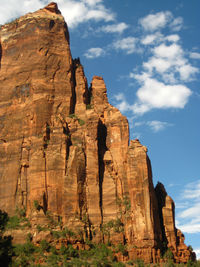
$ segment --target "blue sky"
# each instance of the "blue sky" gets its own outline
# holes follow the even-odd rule
[[[58,6],[64,16],[70,31],[72,57],[80,57],[89,84],[93,75],[103,76],[107,87],[110,102],[119,108],[123,114],[129,118],[131,138],[139,138],[142,144],[148,147],[149,154],[152,164],[154,182],[155,186],[158,180],[164,184],[168,193],[174,200],[176,204],[176,225],[185,233],[187,245],[191,244],[200,258],[200,165],[199,158],[200,140],[199,135],[200,127],[199,123],[200,91],[200,39],[199,35],[200,21],[199,16],[200,4],[199,0],[170,0],[166,1],[154,0],[104,0],[57,0]],[[0,25],[27,12],[35,11],[49,2],[41,0],[0,0]]]

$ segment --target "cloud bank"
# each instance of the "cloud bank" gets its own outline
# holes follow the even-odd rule
[[[170,11],[166,11],[148,15],[145,17],[138,20],[142,30],[140,38],[135,39],[136,41],[140,40],[141,49],[147,53],[140,69],[134,70],[129,73],[129,78],[133,80],[133,82],[137,82],[139,88],[136,93],[136,99],[134,103],[130,105],[125,98],[117,100],[122,102],[117,104],[121,111],[131,111],[136,115],[141,115],[154,109],[183,109],[188,102],[192,92],[190,88],[186,84],[196,79],[196,74],[199,73],[199,69],[191,64],[188,55],[181,44],[181,39],[179,35],[174,33],[174,31],[179,31],[183,26],[183,19],[180,17],[175,18]],[[189,57],[195,59],[199,59],[199,53],[193,53],[189,53]],[[132,53],[137,51],[135,40],[135,46],[131,49]],[[122,44],[118,46],[123,50],[123,46]]]
[[[68,24],[69,28],[73,28],[77,27],[81,23],[92,21],[103,21],[107,22],[115,20],[115,14],[110,10],[106,8],[102,0],[78,0],[80,1],[70,0],[67,1],[63,0],[56,0],[57,4],[63,15]],[[12,0],[4,1],[4,3],[1,3],[1,9],[0,24],[3,24],[15,18],[25,14],[29,12],[32,12],[42,8],[49,3],[49,1],[43,0],[37,0],[33,1],[29,0],[17,0],[19,1]]]

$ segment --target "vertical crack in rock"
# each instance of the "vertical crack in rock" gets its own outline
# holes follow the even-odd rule
[[[78,57],[77,59],[73,59],[72,62],[72,71],[71,69],[72,74],[71,81],[72,85],[71,90],[72,88],[72,93],[70,105],[70,114],[74,114],[75,113],[76,99],[76,89],[75,91],[76,85],[76,69],[80,64],[80,60]]]
[[[16,187],[15,198],[16,206],[27,208],[28,181],[28,176],[29,160],[30,148],[30,144],[28,140],[25,141],[25,138],[23,137],[20,150],[21,150],[20,155],[20,165],[18,178]]]
[[[70,151],[70,147],[72,146],[72,142],[71,142],[69,129],[67,124],[66,122],[64,126],[63,124],[63,132],[66,137],[65,138],[66,153],[65,156],[65,166],[64,171],[65,169],[65,176],[67,172],[67,165],[69,157]]]
[[[1,64],[2,52],[1,39],[0,41],[0,70],[1,68]]]
[[[105,125],[103,124],[101,120],[99,120],[98,125],[97,140],[98,138],[98,153],[99,171],[99,205],[101,213],[101,217],[102,221],[101,223],[103,223],[103,191],[102,193],[103,188],[103,184],[105,168],[104,160],[103,160],[105,152],[107,151],[106,142],[107,133],[107,129]]]
[[[166,249],[167,243],[167,239],[164,226],[162,210],[164,206],[165,208],[166,203],[166,199],[167,193],[162,183],[158,182],[155,188],[155,191],[158,203],[158,208],[160,221],[162,234],[163,245]]]
[[[46,151],[48,147],[50,140],[50,136],[51,132],[50,125],[46,122],[45,134],[43,138],[43,149],[44,165],[44,180],[45,192],[43,194],[43,207],[44,213],[46,213],[48,209],[48,190],[47,173],[47,158]]]

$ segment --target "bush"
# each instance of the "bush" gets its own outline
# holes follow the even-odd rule
[[[144,267],[145,265],[143,260],[142,259],[138,259],[134,261],[134,264],[138,267]]]
[[[30,242],[28,242],[24,244],[18,244],[14,246],[14,252],[15,256],[30,256],[36,251],[36,247]]]
[[[85,124],[85,121],[84,121],[80,119],[78,119],[79,125],[82,126]]]
[[[40,205],[38,201],[39,200],[34,200],[33,205],[34,203],[34,208],[39,211],[42,207]]]
[[[21,209],[17,207],[16,210],[16,215],[17,215],[21,218],[26,216],[26,209],[24,208]]]
[[[77,116],[74,114],[69,114],[68,117],[71,118],[75,118],[76,120]]]
[[[51,247],[49,243],[45,240],[42,240],[40,243],[40,250],[43,252],[47,251],[48,253]]]
[[[13,253],[12,241],[12,237],[10,236],[3,236],[5,237],[0,236],[0,262],[1,266],[9,266],[9,264],[11,261]]]
[[[128,252],[127,251],[126,246],[120,243],[120,244],[117,245],[116,252],[122,252],[120,253],[124,256],[128,256]]]
[[[10,217],[6,226],[7,229],[16,229],[20,227],[20,218],[16,215],[11,217]]]
[[[87,104],[86,107],[87,110],[92,109],[92,105],[91,104]]]
[[[163,257],[163,258],[169,260],[174,258],[172,251],[171,251],[169,247],[164,254]]]
[[[7,223],[9,219],[8,214],[5,212],[0,210],[0,231],[4,231]]]

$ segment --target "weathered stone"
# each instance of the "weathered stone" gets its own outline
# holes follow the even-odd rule
[[[79,59],[72,59],[70,50],[68,28],[55,2],[36,12],[28,14],[7,25],[2,26],[0,30],[0,159],[0,209],[6,210],[11,216],[17,207],[26,209],[26,216],[30,219],[33,229],[39,224],[48,225],[47,215],[73,230],[79,233],[80,238],[89,238],[96,242],[108,241],[117,244],[127,242],[130,259],[142,258],[147,262],[160,262],[161,258],[162,243],[166,242],[168,247],[172,249],[176,262],[184,262],[192,255],[184,243],[183,234],[176,230],[174,222],[174,204],[172,200],[163,189],[156,188],[156,195],[153,185],[150,160],[147,155],[147,149],[136,140],[129,142],[129,128],[127,119],[116,108],[109,104],[107,96],[107,90],[102,77],[94,76],[89,90],[82,65]],[[43,238],[50,238],[47,233],[40,233],[34,232],[34,242],[38,242]],[[76,246],[80,243],[71,242]],[[79,244],[82,249],[85,244]]]
[[[184,236],[180,230],[176,229],[175,224],[175,206],[174,202],[170,196],[168,196],[163,184],[159,183],[158,183],[155,189],[158,201],[159,211],[159,215],[161,223],[162,233],[162,238],[163,242],[167,247],[169,249],[173,252],[174,258],[177,263],[184,263],[188,262],[189,259],[194,259],[195,257],[193,254],[184,243]]]

